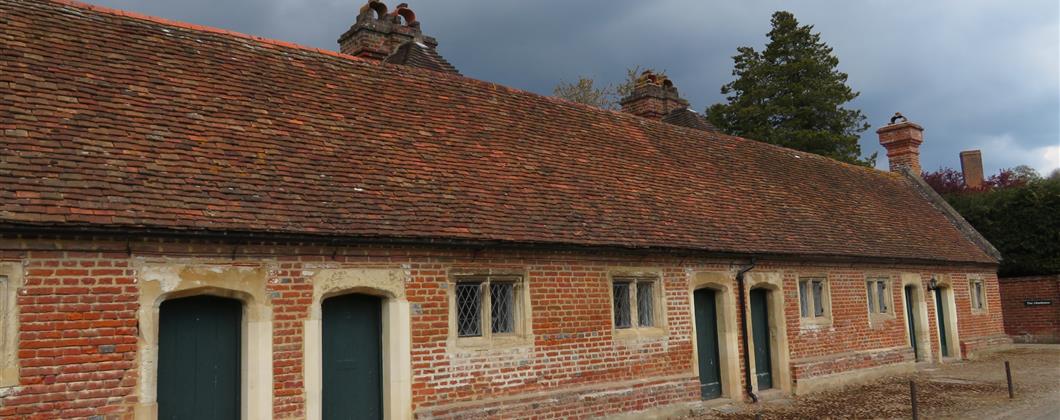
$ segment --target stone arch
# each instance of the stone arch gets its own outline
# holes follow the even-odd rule
[[[272,308],[266,297],[267,270],[261,266],[238,266],[220,263],[196,262],[151,262],[136,264],[140,289],[138,359],[139,381],[137,393],[136,418],[157,418],[157,378],[159,311],[162,302],[172,299],[200,295],[210,295],[235,299],[243,303],[243,324],[241,342],[241,408],[244,418],[272,418]]]
[[[750,321],[750,291],[754,289],[764,289],[769,290],[768,298],[769,324],[771,344],[771,362],[775,387],[786,393],[794,393],[791,371],[784,293],[784,279],[782,273],[763,271],[759,272],[751,271],[745,275],[744,315]],[[752,339],[751,322],[747,322],[747,329],[743,332],[748,338],[748,356],[750,368],[755,369],[754,350],[754,344]],[[752,375],[753,389],[758,390],[756,378]]]
[[[916,345],[920,350],[915,361],[932,361],[934,356],[931,350],[930,327],[926,299],[929,295],[923,284],[920,273],[902,273],[899,278],[903,301],[901,304],[905,318],[903,323],[908,329],[908,320],[909,314],[906,308],[905,301],[908,293],[907,288],[913,292],[909,297],[913,304],[913,316]]]
[[[326,298],[356,293],[382,297],[383,361],[383,389],[385,418],[411,418],[411,329],[410,306],[405,295],[405,284],[410,276],[408,270],[376,269],[341,269],[327,268],[308,274],[313,287],[313,294],[309,316],[304,325],[304,352],[303,375],[306,405],[306,418],[312,420],[322,418],[322,315],[321,304]]]
[[[739,329],[736,314],[738,313],[735,292],[735,274],[730,271],[695,272],[690,282],[689,301],[694,306],[694,295],[697,290],[708,289],[715,291],[715,306],[717,310],[718,324],[719,357],[721,365],[722,396],[726,398],[738,399],[742,393],[741,388],[739,341]],[[699,376],[699,352],[697,340],[697,328],[693,318],[692,327],[692,370],[694,375]]]
[[[956,359],[958,360],[962,358],[962,347],[960,343],[959,332],[955,294],[955,288],[949,275],[939,275],[937,273],[934,277],[937,281],[937,289],[930,291],[933,303],[932,304],[935,308],[935,315],[934,319],[936,336],[940,334],[941,330],[938,322],[939,318],[939,308],[934,293],[940,293],[943,306],[945,310],[943,317],[946,333],[947,347],[951,356],[946,356],[942,355],[941,338],[934,344],[937,350],[936,354],[940,362]]]

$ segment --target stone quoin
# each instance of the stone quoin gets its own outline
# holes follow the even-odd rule
[[[970,358],[987,347],[1006,342],[996,273],[1000,254],[919,179],[920,125],[897,121],[878,130],[893,170],[880,171],[721,133],[688,107],[671,80],[645,73],[619,112],[597,109],[461,76],[437,51],[437,41],[423,33],[430,21],[407,6],[368,2],[339,41],[339,53],[63,0],[0,0],[0,369],[0,418],[176,418],[317,419],[359,415],[378,418],[577,418],[684,410],[707,399],[752,400],[772,394],[804,394],[914,369],[915,362],[945,363]]]

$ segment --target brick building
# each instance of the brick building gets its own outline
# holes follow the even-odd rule
[[[971,356],[984,347],[1005,341],[996,274],[998,254],[913,173],[923,136],[919,125],[902,121],[879,128],[893,171],[884,172],[719,133],[686,106],[669,80],[645,73],[621,112],[601,110],[463,77],[437,51],[409,7],[368,3],[335,53],[65,1],[0,0],[0,416],[7,418],[328,418],[356,411],[369,418],[582,417],[683,406],[707,399],[755,399],[772,394],[803,393],[912,369],[915,361],[946,362]]]
[[[1060,343],[1060,275],[1041,275],[1036,276],[1001,278],[999,283],[1005,331],[1018,342],[1039,343]]]

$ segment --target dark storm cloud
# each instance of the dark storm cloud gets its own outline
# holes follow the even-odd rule
[[[763,47],[771,13],[780,9],[791,10],[803,24],[813,24],[840,59],[840,69],[850,75],[849,84],[862,94],[852,105],[863,110],[874,127],[861,139],[864,152],[881,151],[873,131],[897,110],[926,127],[922,159],[925,169],[958,165],[958,151],[981,147],[988,172],[1027,163],[1044,172],[1060,167],[1060,28],[1057,21],[1060,7],[1055,0],[1010,2],[947,1],[939,2],[899,1],[830,2],[812,1],[762,2],[698,1],[410,0],[425,32],[439,39],[441,52],[467,76],[546,94],[559,81],[586,75],[603,82],[620,82],[627,67],[639,65],[665,69],[697,111],[723,99],[718,88],[731,79],[731,57],[738,46]],[[353,22],[361,0],[93,0],[99,4],[328,49],[336,48],[335,40]]]

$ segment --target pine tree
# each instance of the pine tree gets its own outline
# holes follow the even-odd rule
[[[800,26],[791,12],[779,11],[772,15],[772,30],[767,34],[770,40],[763,52],[757,52],[751,47],[740,47],[734,59],[733,75],[737,79],[721,87],[722,94],[727,95],[728,104],[715,104],[707,110],[709,121],[724,132],[829,157],[845,162],[873,166],[876,158],[875,154],[862,161],[858,135],[869,128],[865,117],[860,110],[845,109],[843,105],[860,95],[846,85],[847,75],[836,70],[839,61],[832,53],[832,49],[820,40],[820,34],[812,32],[813,25]]]

